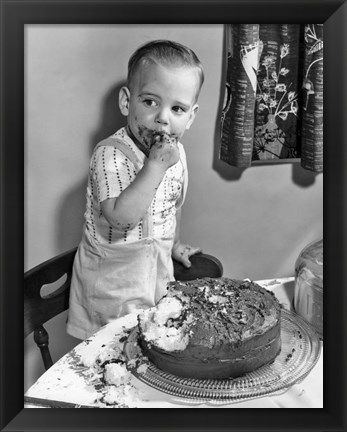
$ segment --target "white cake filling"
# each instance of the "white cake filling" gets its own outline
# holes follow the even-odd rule
[[[147,342],[152,343],[163,350],[171,352],[171,351],[184,350],[187,346],[189,342],[189,337],[187,333],[187,325],[192,321],[192,317],[187,317],[185,324],[178,328],[165,326],[168,320],[178,318],[184,310],[184,307],[181,301],[175,297],[166,297],[159,302],[155,308],[147,309],[139,316],[142,324],[142,332]]]
[[[169,320],[167,319],[173,318],[173,319],[177,318],[181,315],[183,308],[182,302],[178,299],[174,297],[169,298],[163,298],[157,307],[154,313],[153,319],[159,326],[164,324]]]

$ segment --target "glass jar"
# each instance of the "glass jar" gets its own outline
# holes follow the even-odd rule
[[[299,255],[295,264],[295,279],[294,302],[295,312],[305,319],[316,331],[321,338],[323,338],[323,239],[311,243],[304,248]]]

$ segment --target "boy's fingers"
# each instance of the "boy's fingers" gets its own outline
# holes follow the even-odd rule
[[[203,251],[199,248],[189,247],[188,247],[185,252],[188,258],[191,256],[201,252]]]
[[[192,267],[191,266],[191,263],[189,259],[191,256],[201,252],[201,250],[200,248],[196,248],[191,247],[187,248],[183,257],[182,257],[184,261],[183,264],[188,268]]]
[[[189,259],[187,258],[183,258],[182,260],[182,264],[187,268],[190,268],[191,267],[191,263]]]
[[[193,247],[189,245],[180,245],[180,247],[175,251],[176,259],[182,263],[186,268],[190,268],[192,264],[191,263],[189,259],[191,256],[196,254],[202,252],[202,249],[197,247]]]
[[[189,256],[194,255],[198,253],[201,253],[202,251],[202,249],[198,248],[191,248],[189,255]]]

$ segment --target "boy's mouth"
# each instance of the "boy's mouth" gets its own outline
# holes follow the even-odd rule
[[[141,137],[146,147],[149,149],[153,146],[156,142],[165,140],[174,141],[177,143],[178,139],[177,135],[173,134],[169,134],[168,132],[149,129],[144,127],[139,126],[138,129],[139,136]]]

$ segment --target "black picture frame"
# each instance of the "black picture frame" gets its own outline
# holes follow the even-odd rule
[[[1,164],[0,171],[1,240],[0,267],[1,289],[1,363],[0,426],[2,431],[50,431],[76,430],[91,431],[232,431],[346,431],[346,219],[346,76],[346,55],[347,51],[346,28],[347,6],[344,0],[272,0],[142,1],[87,1],[81,0],[61,1],[1,0]],[[186,409],[180,412],[164,409],[135,411],[121,410],[89,410],[23,409],[23,330],[22,298],[24,187],[24,24],[163,23],[220,23],[233,22],[324,23],[325,76],[324,123],[324,207],[324,283],[324,405],[323,409],[283,410],[208,410]]]

